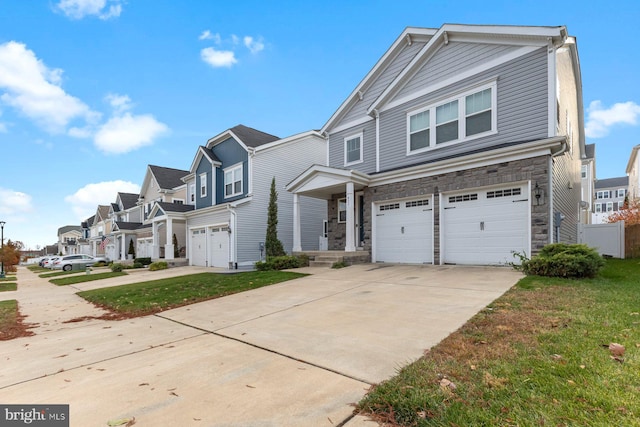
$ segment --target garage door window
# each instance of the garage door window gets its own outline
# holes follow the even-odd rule
[[[488,191],[486,197],[489,199],[493,198],[506,197],[520,195],[521,193],[521,189],[519,188],[514,188],[512,189],[508,189],[492,191]]]
[[[462,202],[478,200],[478,195],[477,193],[473,193],[471,194],[460,195],[454,196],[450,196],[449,199],[449,203],[458,203]]]
[[[423,200],[418,200],[407,202],[406,203],[406,208],[424,206],[428,206],[429,204],[429,200],[427,199]]]
[[[386,211],[398,209],[400,208],[400,204],[398,203],[392,203],[390,204],[380,205],[379,210],[382,211]]]

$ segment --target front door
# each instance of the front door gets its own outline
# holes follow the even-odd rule
[[[355,243],[356,247],[363,247],[364,245],[364,196],[362,192],[358,192],[360,193],[356,193],[355,202]]]

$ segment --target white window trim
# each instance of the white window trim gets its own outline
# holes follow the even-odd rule
[[[613,202],[607,202],[606,205],[606,212],[612,212],[613,210]]]
[[[195,183],[191,183],[189,187],[189,197],[190,203],[196,204],[195,203],[195,199],[196,199],[195,195],[196,187]]]
[[[234,165],[223,170],[223,176],[224,198],[231,198],[242,194],[244,187],[243,164],[239,162],[239,164]],[[240,177],[241,187],[240,192],[235,192],[235,190],[232,194],[228,194],[226,189],[228,184],[226,178],[227,173],[231,173],[232,178],[233,180],[234,171],[240,169]],[[236,189],[234,185],[236,181],[232,181],[232,190]]]
[[[337,222],[340,223],[346,223],[346,217],[347,203],[346,198],[341,198],[337,200]],[[340,221],[340,203],[343,202],[344,202],[345,206],[344,212],[345,210],[345,220]]]
[[[208,192],[207,183],[207,173],[203,173],[199,175],[200,183],[200,187],[199,185],[200,191],[199,196],[200,198],[207,197]]]
[[[418,154],[484,137],[498,133],[497,128],[497,80],[486,84],[473,87],[448,98],[443,98],[424,106],[407,111],[406,116],[406,156]],[[491,89],[491,109],[492,113],[491,122],[491,129],[468,137],[466,136],[466,97],[473,94],[480,92],[487,89]],[[442,143],[436,145],[436,107],[458,100],[458,139]],[[429,118],[430,146],[415,150],[410,150],[410,119],[414,115],[428,110],[430,111]]]
[[[362,163],[363,161],[363,132],[345,137],[343,142],[344,150],[344,166],[347,166]],[[351,140],[359,137],[360,143],[360,156],[358,160],[350,162],[348,162],[347,157],[347,141]]]

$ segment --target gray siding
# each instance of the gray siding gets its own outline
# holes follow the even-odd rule
[[[338,126],[342,123],[347,123],[351,121],[359,119],[366,115],[366,111],[369,107],[395,78],[415,56],[426,43],[414,43],[410,46],[406,45],[404,48],[390,64],[386,68],[364,94],[363,99],[355,104],[352,108],[336,126]]]
[[[300,141],[257,152],[253,160],[253,201],[237,207],[237,263],[242,264],[250,264],[260,259],[259,243],[265,241],[271,180],[275,177],[278,196],[278,237],[282,242],[286,251],[290,253],[293,246],[293,194],[286,191],[285,186],[313,164],[324,164],[326,157],[326,146],[323,138],[313,137],[306,137]],[[318,250],[318,237],[322,231],[322,222],[327,216],[326,201],[302,197],[300,201],[302,241],[302,250]]]
[[[519,48],[518,46],[512,46],[493,44],[461,43],[452,42],[447,45],[441,47],[439,51],[425,64],[405,87],[398,94],[399,98],[406,96],[422,88],[439,82],[448,78],[452,77],[452,69],[457,73],[461,73],[473,68],[481,65]]]
[[[547,125],[547,62],[546,49],[543,48],[467,79],[384,112],[380,115],[380,167],[382,171],[460,154],[473,150],[508,142],[532,140],[546,138],[548,134]],[[455,145],[449,146],[410,156],[406,156],[407,122],[407,110],[428,105],[452,92],[461,91],[472,85],[486,80],[497,75],[499,76],[497,87],[497,134]]]
[[[330,135],[329,142],[330,151],[329,152],[329,166],[339,168],[353,169],[369,173],[375,172],[376,161],[375,132],[375,121],[373,120],[353,128]],[[363,132],[363,163],[347,166],[344,163],[344,138],[360,132]]]
[[[211,225],[224,224],[228,224],[230,214],[226,209],[219,212],[196,215],[197,216],[190,216],[187,222],[187,228],[202,227]]]

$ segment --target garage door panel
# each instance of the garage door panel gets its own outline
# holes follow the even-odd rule
[[[190,250],[189,255],[191,259],[191,265],[198,266],[207,266],[206,261],[206,231],[204,228],[202,229],[191,230],[191,235]]]
[[[528,247],[528,200],[523,196],[524,190],[523,186],[514,186],[501,189],[481,190],[453,195],[445,196],[443,215],[443,231],[444,253],[443,259],[445,263],[474,264],[501,264],[514,261],[512,251],[525,251]]]
[[[431,203],[427,198],[379,205],[376,208],[376,260],[384,262],[413,263],[432,263],[433,227]]]

